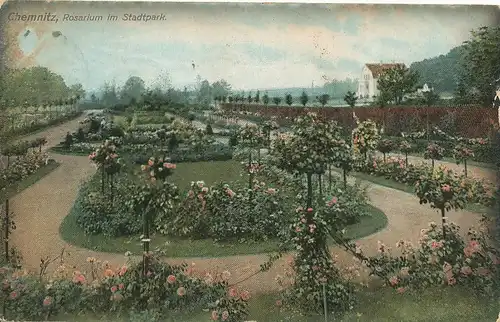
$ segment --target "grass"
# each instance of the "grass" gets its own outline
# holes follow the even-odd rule
[[[397,182],[393,180],[382,177],[374,176],[368,174],[356,172],[352,172],[348,175],[355,178],[373,183],[382,186],[398,190],[411,194],[415,193],[414,186],[405,184]],[[468,204],[465,209],[466,210],[477,213],[492,213],[493,210],[490,208],[482,205],[476,204]],[[341,170],[337,169],[331,169],[336,172],[341,173]]]
[[[87,156],[92,152],[90,151],[86,152],[78,151],[69,151],[65,149],[60,146],[56,146],[49,148],[48,151],[56,154],[65,155],[83,156]]]
[[[0,201],[4,201],[5,199],[10,198],[22,191],[26,189],[50,173],[57,168],[60,164],[56,162],[52,162],[43,166],[23,180],[16,183],[7,187],[5,191],[0,196]]]
[[[253,254],[273,252],[277,249],[277,241],[249,242],[237,242],[217,243],[212,240],[192,240],[169,238],[162,235],[157,235],[152,238],[151,245],[152,249],[160,247],[167,257],[214,257],[247,254]],[[60,233],[63,239],[69,243],[77,246],[98,251],[117,253],[124,253],[128,251],[139,254],[142,250],[142,246],[139,236],[111,238],[100,235],[85,235],[77,223],[77,214],[74,207],[60,226]],[[180,163],[170,179],[182,190],[188,189],[191,181],[201,180],[210,185],[223,179],[228,182],[247,180],[241,176],[241,165],[234,161],[212,161],[210,162]],[[346,228],[348,237],[356,239],[370,235],[386,227],[387,223],[387,218],[383,212],[377,208],[367,204],[367,212],[371,215],[363,217],[360,222]]]
[[[391,288],[381,288],[374,290],[366,289],[358,293],[359,302],[352,311],[339,318],[328,317],[328,322],[334,321],[341,322],[385,322],[389,321],[400,322],[426,322],[430,321],[441,322],[471,321],[478,322],[492,322],[496,320],[499,310],[498,303],[490,300],[482,299],[458,287],[451,288],[434,288],[428,289],[418,294],[396,294]],[[279,294],[256,295],[249,300],[249,313],[248,320],[254,320],[260,322],[325,322],[324,316],[316,315],[300,316],[275,306],[275,301],[279,298]],[[127,317],[108,314],[104,316],[91,315],[77,316],[58,316],[58,320],[69,320],[78,322],[89,321],[106,321],[119,322],[130,321]],[[173,314],[162,321],[177,321],[190,322],[209,321],[211,312],[196,311],[182,314]]]

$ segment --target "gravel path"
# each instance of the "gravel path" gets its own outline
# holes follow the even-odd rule
[[[59,237],[59,226],[70,210],[76,197],[81,181],[90,176],[95,170],[86,157],[52,155],[60,163],[60,167],[29,188],[15,196],[12,200],[11,205],[17,227],[12,236],[12,242],[20,251],[23,257],[25,267],[30,270],[38,270],[41,257],[57,255],[64,246],[71,253],[66,259],[67,264],[76,266],[85,271],[87,257],[95,257],[117,266],[125,263],[125,257],[120,254],[101,253],[68,245]],[[388,218],[388,227],[382,231],[362,239],[360,243],[367,253],[375,254],[378,240],[392,247],[402,238],[410,240],[414,243],[418,241],[420,229],[425,228],[430,221],[440,222],[440,216],[438,212],[418,203],[415,196],[397,190],[375,185],[370,185],[368,192],[372,204],[382,210]],[[198,270],[230,270],[232,274],[231,282],[236,282],[258,270],[261,264],[267,260],[267,255],[249,255],[207,259],[188,258],[184,259],[167,259],[168,263],[194,262]],[[260,274],[244,282],[240,286],[253,292],[265,292],[276,290],[277,285],[274,279],[277,274],[283,274],[283,268],[286,264],[286,257],[274,265],[271,271]],[[449,212],[449,218],[465,229],[479,221],[480,215],[465,211]],[[48,147],[59,142],[62,135],[77,127],[77,120],[46,131],[42,134],[50,138]],[[334,247],[331,251],[337,255],[340,265],[349,265],[353,263],[352,256]]]
[[[488,168],[474,166],[467,164],[468,172],[468,176],[489,181],[490,182],[495,182],[497,174],[496,170]],[[458,164],[445,161],[435,161],[435,166],[443,165],[450,169],[459,173],[464,172],[464,165],[462,164],[456,165]],[[414,156],[408,156],[408,163],[418,164],[424,162],[430,165],[432,160],[427,160],[422,157]],[[404,154],[390,153],[387,157],[391,156],[404,158]],[[381,157],[382,157],[382,153],[376,153]]]

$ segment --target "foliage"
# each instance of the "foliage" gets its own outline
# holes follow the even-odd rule
[[[453,151],[454,158],[456,159],[457,164],[466,161],[471,158],[474,157],[474,152],[467,145],[460,143],[455,146],[455,147]]]
[[[35,172],[47,163],[48,157],[46,153],[34,152],[30,152],[28,153],[17,157],[13,160],[10,161],[9,167],[0,170],[0,191],[19,181],[23,180]]]
[[[465,179],[459,176],[452,171],[443,167],[439,167],[431,172],[421,176],[415,184],[416,192],[417,197],[420,199],[420,204],[428,204],[433,208],[449,210],[454,209],[459,210],[465,208],[468,198],[468,189]]]
[[[283,207],[283,194],[274,188],[267,188],[263,182],[256,182],[252,191],[240,188],[230,188],[228,184],[219,183],[212,187],[208,187],[201,181],[191,183],[191,189],[180,200],[175,206],[169,217],[164,217],[156,223],[160,232],[177,236],[196,239],[203,238],[212,238],[216,240],[225,240],[237,238],[241,240],[266,240],[280,235],[283,226],[289,220]]]
[[[266,106],[267,105],[269,104],[269,94],[268,96],[267,91],[263,96],[263,102]]]
[[[328,102],[330,100],[330,96],[327,94],[323,94],[318,97],[317,98],[318,102],[324,107]]]
[[[306,115],[295,119],[291,135],[285,134],[280,134],[275,142],[273,152],[276,157],[278,167],[293,173],[321,174],[325,172],[327,163],[331,157],[332,144],[335,139],[334,134],[329,129],[328,123],[321,121],[315,113],[309,113]]]
[[[273,97],[273,103],[278,106],[281,102],[282,100],[282,98],[280,97]]]
[[[500,72],[500,50],[498,46],[500,38],[500,28],[496,26],[494,27],[481,27],[475,30],[471,31],[471,39],[465,41],[464,46],[465,54],[463,66],[464,70],[464,74],[466,77],[467,85],[477,89],[480,95],[479,100],[485,106],[490,106],[495,90],[493,81],[499,78]]]
[[[432,168],[425,163],[417,164],[411,163],[405,166],[405,161],[401,158],[389,157],[386,162],[379,158],[373,158],[370,162],[356,163],[354,169],[355,171],[381,177],[411,186],[413,186],[422,178],[432,178]],[[495,203],[494,194],[495,189],[492,184],[484,181],[473,178],[467,178],[463,176],[456,176],[451,174],[449,175],[459,181],[453,185],[460,185],[464,184],[467,191],[467,203],[478,203],[489,207]],[[449,170],[443,170],[438,168],[436,171],[444,171],[448,174]]]
[[[133,235],[140,232],[142,225],[142,221],[141,217],[135,214],[129,203],[131,198],[137,195],[139,187],[129,180],[123,178],[119,178],[116,187],[114,200],[112,201],[99,190],[94,179],[85,184],[81,189],[73,207],[77,223],[85,233],[90,235],[101,234],[105,236],[120,236]]]
[[[322,289],[326,289],[326,298],[328,311],[340,314],[353,308],[354,302],[354,292],[353,285],[344,280],[330,255],[326,246],[326,240],[332,229],[340,231],[344,226],[338,219],[343,217],[343,205],[335,196],[328,200],[321,198],[317,200],[315,209],[297,206],[295,219],[290,225],[292,246],[298,253],[292,258],[293,278],[293,284],[284,291],[284,302],[290,306],[294,306],[306,311],[320,312],[324,310],[323,303],[324,297]]]
[[[371,269],[373,273],[384,278],[389,286],[393,288],[399,293],[404,293],[412,290],[417,291],[434,286],[440,286],[445,285],[449,287],[463,286],[481,296],[490,296],[498,294],[499,259],[498,252],[488,241],[490,237],[484,224],[478,231],[471,227],[468,232],[466,238],[462,237],[459,227],[452,223],[444,225],[442,231],[435,223],[431,222],[428,229],[422,229],[420,238],[418,242],[418,247],[414,247],[411,242],[402,240],[397,243],[398,254],[392,254],[391,249],[379,241],[378,247],[379,255],[368,258],[364,257],[360,249],[356,250],[357,256],[365,261]]]
[[[463,46],[459,46],[452,49],[446,54],[423,60],[424,61],[415,62],[410,65],[410,70],[411,70],[420,75],[419,85],[423,85],[423,82],[429,82],[437,93],[446,92],[453,93],[456,86],[456,81],[459,77],[461,73],[461,66],[460,66],[464,52]]]
[[[180,312],[224,309],[230,312],[228,321],[241,321],[247,316],[247,302],[250,297],[249,292],[229,288],[228,281],[230,275],[229,271],[202,274],[187,264],[171,265],[164,263],[155,256],[150,256],[148,260],[150,265],[147,277],[141,274],[143,262],[133,262],[115,268],[94,258],[87,258],[91,271],[87,274],[77,270],[71,272],[63,260],[50,278],[38,278],[25,272],[5,267],[1,268],[0,275],[3,281],[4,304],[6,316],[18,320],[45,320],[61,314],[106,313],[111,312],[115,314],[126,313],[136,318],[148,311],[149,318],[154,317],[159,320]]]
[[[357,117],[356,119],[357,127],[352,131],[353,143],[353,147],[355,151],[360,153],[364,155],[370,150],[374,150],[377,146],[380,136],[376,123],[370,120],[366,120],[361,123]]]
[[[344,101],[350,106],[348,107],[354,108],[356,104],[357,99],[358,99],[355,92],[353,91],[348,91],[346,95],[344,97]]]
[[[391,99],[396,104],[400,104],[406,94],[411,93],[415,91],[415,87],[418,81],[419,75],[414,71],[409,69],[403,65],[399,65],[386,71],[379,77],[378,82],[378,87],[381,93],[387,93]]]
[[[300,99],[301,105],[306,106],[309,100],[309,98],[306,92],[304,91],[303,91],[300,97]]]
[[[379,141],[377,145],[377,150],[384,154],[384,155],[391,152],[393,150],[394,146],[392,140],[388,139],[383,139]]]
[[[440,160],[443,158],[444,154],[444,150],[442,147],[435,143],[430,143],[427,147],[426,151],[424,153],[424,159]]]
[[[400,142],[399,146],[399,150],[404,153],[408,153],[412,151],[412,146],[408,141],[404,140]]]

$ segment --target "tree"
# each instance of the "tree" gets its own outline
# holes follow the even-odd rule
[[[144,81],[139,77],[135,76],[131,76],[125,83],[121,91],[120,97],[123,104],[129,104],[133,97],[137,101],[141,100],[142,96],[146,90]]]
[[[423,93],[424,97],[423,98],[424,104],[428,107],[429,107],[435,104],[440,98],[438,94],[432,90],[428,91]]]
[[[304,90],[301,95],[300,100],[301,104],[305,107],[307,104],[309,99],[307,94]]]
[[[252,103],[253,99],[250,93],[249,92],[247,99],[247,100],[249,104]]]
[[[291,94],[289,93],[288,92],[285,96],[285,101],[288,106],[291,106],[293,102],[293,99]]]
[[[468,96],[468,92],[464,81],[460,80],[457,85],[454,95],[454,100],[456,104],[463,105],[467,104],[470,102],[470,98]]]
[[[219,100],[223,100],[222,97],[227,97],[229,94],[231,90],[231,85],[228,83],[223,79],[217,81],[212,84],[212,93],[213,97],[218,97],[222,99]]]
[[[260,101],[260,91],[257,91],[254,101],[255,103],[259,103]]]
[[[319,103],[324,107],[328,102],[330,100],[330,96],[327,94],[323,94],[321,95],[317,98]]]
[[[383,72],[380,76],[378,82],[378,88],[381,93],[386,93],[391,99],[395,104],[400,104],[406,94],[414,92],[418,81],[419,77],[418,73],[414,71],[410,71],[405,65],[399,65]]]
[[[476,30],[471,31],[472,38],[464,43],[465,53],[463,63],[464,74],[467,84],[471,88],[475,88],[479,93],[479,101],[486,106],[490,106],[495,92],[494,81],[500,77],[500,27],[496,26],[494,27],[482,27]]]
[[[277,106],[281,103],[282,98],[278,97],[274,97],[273,99],[273,103]]]
[[[197,101],[200,106],[205,108],[209,106],[212,99],[212,88],[209,83],[208,80],[202,80],[200,84],[198,90]]]
[[[356,104],[356,102],[358,98],[355,93],[354,91],[348,91],[346,95],[344,97],[344,101],[352,108],[354,108]]]
[[[269,103],[269,97],[267,93],[268,92],[266,92],[263,97],[263,103],[266,105],[270,104]]]

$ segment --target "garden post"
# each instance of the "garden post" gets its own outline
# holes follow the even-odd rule
[[[330,163],[328,166],[328,174],[329,186],[329,190],[331,190],[332,186],[332,177],[331,170],[332,172],[331,165]]]
[[[252,164],[252,154],[250,149],[248,156],[248,168],[249,176],[248,189],[251,190],[252,190],[253,179]]]
[[[434,159],[431,159],[432,169],[434,169]]]
[[[405,166],[408,167],[408,152],[405,152]]]
[[[308,172],[307,175],[307,208],[311,208],[312,206],[312,197],[313,193],[312,184],[312,173]]]
[[[5,252],[5,259],[8,264],[9,260],[9,229],[10,225],[9,214],[10,213],[9,200],[8,195],[5,201],[5,215],[4,222],[5,228],[4,226],[5,231],[4,234],[5,238],[4,242]],[[9,168],[10,164],[9,165],[9,160],[7,160],[7,168]]]
[[[446,240],[445,223],[446,223],[445,216],[445,211],[444,204],[441,209],[442,225],[443,239]]]
[[[345,168],[343,168],[343,177],[344,185],[344,189],[347,188],[347,172]]]
[[[9,215],[10,210],[9,203],[9,199],[7,198],[5,202],[5,210],[4,227],[5,231],[4,232],[5,240],[4,238],[5,255],[5,259],[8,264],[9,260],[9,228],[10,224]]]
[[[464,159],[464,165],[465,177],[467,177],[467,159]]]
[[[321,197],[323,195],[322,182],[322,175],[320,174],[318,174],[319,189],[319,193]]]
[[[324,308],[325,322],[328,322],[327,306],[326,291],[326,283],[323,283],[323,302]]]
[[[105,170],[103,165],[101,165],[101,173],[102,171],[101,178],[101,192],[104,193],[105,187]]]
[[[148,271],[148,267],[149,245],[150,240],[149,237],[149,205],[143,214],[143,235],[144,235],[142,240],[143,242],[143,248],[144,252],[143,257],[143,276],[146,276]]]

